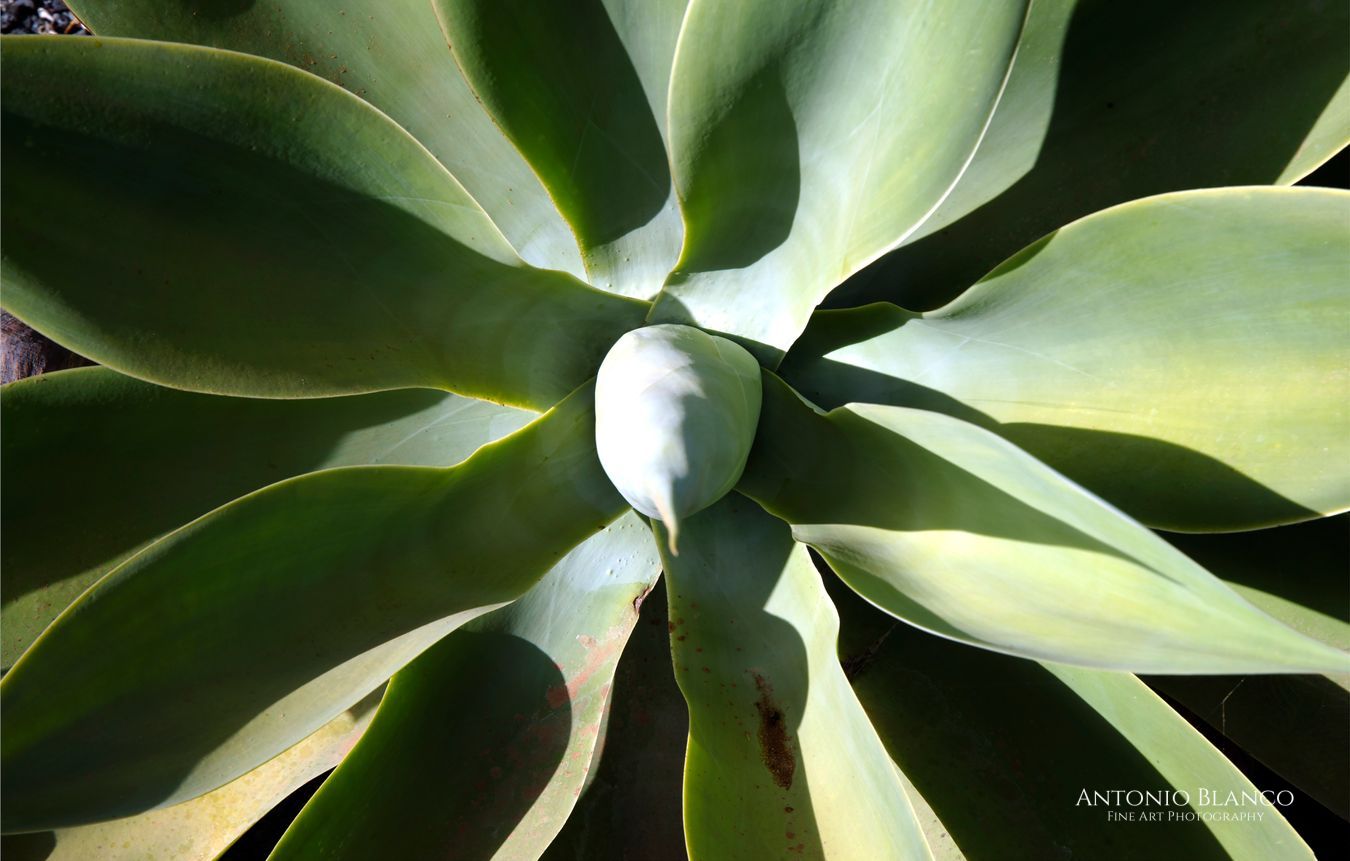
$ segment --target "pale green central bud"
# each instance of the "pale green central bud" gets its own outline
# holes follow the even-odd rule
[[[732,342],[688,326],[663,324],[630,331],[614,344],[600,367],[596,387],[596,439],[600,462],[619,492],[639,512],[662,521],[668,530],[670,551],[675,554],[679,520],[712,504],[732,489],[741,476],[755,435],[762,399],[759,365],[746,350]]]

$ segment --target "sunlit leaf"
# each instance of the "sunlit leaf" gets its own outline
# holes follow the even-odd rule
[[[794,537],[817,548],[846,582],[875,605],[927,631],[1001,652],[1102,668],[1168,673],[1343,671],[1350,668],[1350,657],[1275,621],[1136,522],[992,433],[946,415],[907,408],[858,404],[819,415],[776,377],[766,374],[761,430],[739,488],[792,525]]]
[[[858,400],[943,411],[993,430],[1151,526],[1190,530],[1249,528],[1309,518],[1350,507],[1350,292],[1349,193],[1317,189],[1242,188],[1178,193],[1126,204],[1067,226],[1015,256],[960,298],[938,311],[918,315],[887,305],[820,313],[783,366],[783,376],[824,407]]]
[[[60,827],[128,814],[194,797],[240,776],[318,729],[454,627],[520,596],[569,550],[622,512],[624,505],[604,476],[594,454],[589,386],[532,424],[449,469],[383,466],[334,469],[290,479],[226,505],[162,540],[114,570],[59,617],[0,682],[6,831]]]

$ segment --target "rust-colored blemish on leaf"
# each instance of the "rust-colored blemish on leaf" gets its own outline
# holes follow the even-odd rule
[[[767,680],[757,673],[751,672],[760,695],[755,705],[759,715],[759,726],[758,735],[762,760],[777,786],[783,789],[790,789],[795,774],[796,762],[791,744],[785,715],[774,699],[772,687]]]

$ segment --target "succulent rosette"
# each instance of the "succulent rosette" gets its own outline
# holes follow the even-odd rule
[[[1343,511],[1350,505],[1350,192],[1292,186],[1350,140],[1346,4],[859,0],[346,0],[79,0],[94,38],[14,37],[3,43],[3,306],[99,366],[38,376],[4,388],[3,823],[13,858],[214,858],[298,786],[334,768],[276,845],[273,859],[475,858],[1311,858],[1275,803],[1171,706],[1183,704],[1333,812],[1344,815],[1347,692]],[[1114,826],[1094,799],[1148,789],[1168,826]],[[1217,815],[1206,798],[1255,798],[1256,819]],[[39,154],[67,166],[54,178],[25,168]]]

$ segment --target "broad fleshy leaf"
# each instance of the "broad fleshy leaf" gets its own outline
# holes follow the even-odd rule
[[[855,400],[945,411],[996,432],[1149,525],[1180,530],[1242,529],[1306,519],[1350,507],[1350,291],[1349,193],[1320,189],[1243,188],[1185,192],[1129,203],[1071,224],[1014,256],[956,301],[937,311],[919,315],[888,305],[819,313],[783,366],[784,378],[827,408]]]
[[[853,589],[891,614],[927,631],[1000,652],[1093,667],[1163,673],[1346,671],[1350,656],[1298,633],[1257,610],[1218,580],[1139,524],[994,434],[944,414],[898,407],[858,404],[819,415],[776,377],[766,374],[760,433],[739,489],[791,524],[794,537],[815,547]]]
[[[528,0],[432,0],[461,69],[486,108],[533,167],[575,232],[591,283],[604,289],[645,299],[656,294],[679,256],[683,231],[670,174],[666,143],[667,96],[673,59],[687,0],[585,0],[562,3],[539,3]]]
[[[368,104],[332,84],[278,62],[207,48],[128,40],[24,38],[6,41],[3,57],[3,270],[6,308],[58,342],[125,373],[180,388],[224,394],[281,397],[333,395],[402,387],[441,388],[505,403],[546,409],[592,375],[609,344],[643,318],[647,305],[597,291],[562,273],[533,269],[521,261],[472,198],[415,140]],[[62,253],[52,254],[44,232],[50,223],[62,224]],[[37,155],[66,165],[55,176],[30,168]]]
[[[271,0],[223,4],[214,0],[74,0],[70,5],[99,36],[131,37],[205,45],[268,57],[297,67],[339,85],[381,109],[418,139],[466,188],[525,260],[536,266],[585,276],[575,239],[529,166],[478,104],[441,35],[430,0]]]
[[[1350,820],[1350,773],[1342,766],[1350,757],[1350,675],[1331,676],[1149,677],[1149,684],[1185,706],[1259,760],[1340,816]],[[1225,579],[1247,600],[1294,628],[1341,649],[1350,649],[1350,626],[1346,620],[1350,599],[1350,585],[1345,576],[1345,564],[1350,555],[1350,516],[1345,516],[1254,533],[1202,536],[1168,536],[1173,544]]]
[[[688,721],[685,703],[673,676],[664,577],[641,604],[640,619],[626,645],[615,675],[613,690],[585,787],[567,823],[541,857],[547,861],[590,861],[594,859],[641,859],[645,861],[687,861],[682,820],[682,784]]]
[[[168,536],[114,570],[59,617],[0,682],[7,831],[49,828],[126,815],[200,795],[259,765],[319,728],[457,625],[520,596],[569,550],[623,512],[623,502],[605,478],[594,453],[591,386],[586,387],[530,425],[449,469],[383,466],[338,468],[283,481],[231,503]]]
[[[686,522],[680,556],[663,555],[667,576],[675,675],[689,705],[690,731],[685,773],[685,828],[690,855],[697,859],[802,858],[867,861],[880,858],[922,859],[932,857],[901,781],[845,677],[836,653],[839,619],[804,548],[795,544],[787,526],[735,493]],[[653,521],[660,545],[665,546],[665,528]]]
[[[213,861],[278,804],[310,780],[335,767],[345,757],[369,725],[383,694],[383,686],[358,702],[309,737],[255,769],[225,785],[193,800],[124,819],[59,830],[4,837],[4,856],[7,861],[141,861],[168,857],[179,861]]]
[[[942,819],[956,844],[969,858],[1036,861],[1047,858],[1135,859],[1140,858],[1214,858],[1311,859],[1310,853],[1278,809],[1261,804],[1223,808],[1200,802],[1200,789],[1222,795],[1256,791],[1256,787],[1196,731],[1132,675],[1040,664],[947,642],[893,621],[840,587],[830,590],[842,620],[842,652],[853,686],[891,754]],[[1130,805],[1094,802],[1092,792],[1185,791],[1191,802]],[[1111,813],[1135,813],[1136,821],[1110,820]],[[1262,815],[1245,821],[1224,817],[1239,812]],[[1140,820],[1141,812],[1160,812],[1159,821]],[[1209,812],[1209,819],[1180,818]]]
[[[651,315],[654,321],[687,323],[734,336],[774,363],[803,329],[811,310],[829,290],[915,230],[946,195],[974,153],[1006,78],[1027,5],[1023,2],[875,0],[833,4],[804,0],[694,0],[687,13],[672,75],[669,112],[673,172],[687,233],[680,259]]]
[[[463,460],[479,447],[521,427],[534,417],[532,413],[430,390],[405,390],[341,398],[292,400],[228,398],[184,392],[144,383],[103,368],[87,368],[30,378],[0,388],[0,521],[5,539],[0,545],[3,663],[6,669],[53,619],[99,577],[160,536],[240,496],[285,478],[327,468],[367,464],[447,466]]]
[[[976,156],[952,193],[903,247],[841,287],[826,303],[836,308],[881,299],[924,310],[943,304],[1025,245],[1070,221],[1122,202],[1171,191],[1217,186],[1294,183],[1350,142],[1350,45],[1343,36],[1350,27],[1350,8],[1342,3],[1272,3],[1262,0],[1178,4],[1169,1],[1037,0],[1032,6],[1008,84]]]
[[[660,564],[643,520],[631,513],[573,550],[523,597],[456,630],[394,676],[371,729],[306,806],[273,852],[271,859],[370,859],[379,857],[537,859],[568,818],[590,768],[617,663],[638,617],[639,606],[660,574]]]

